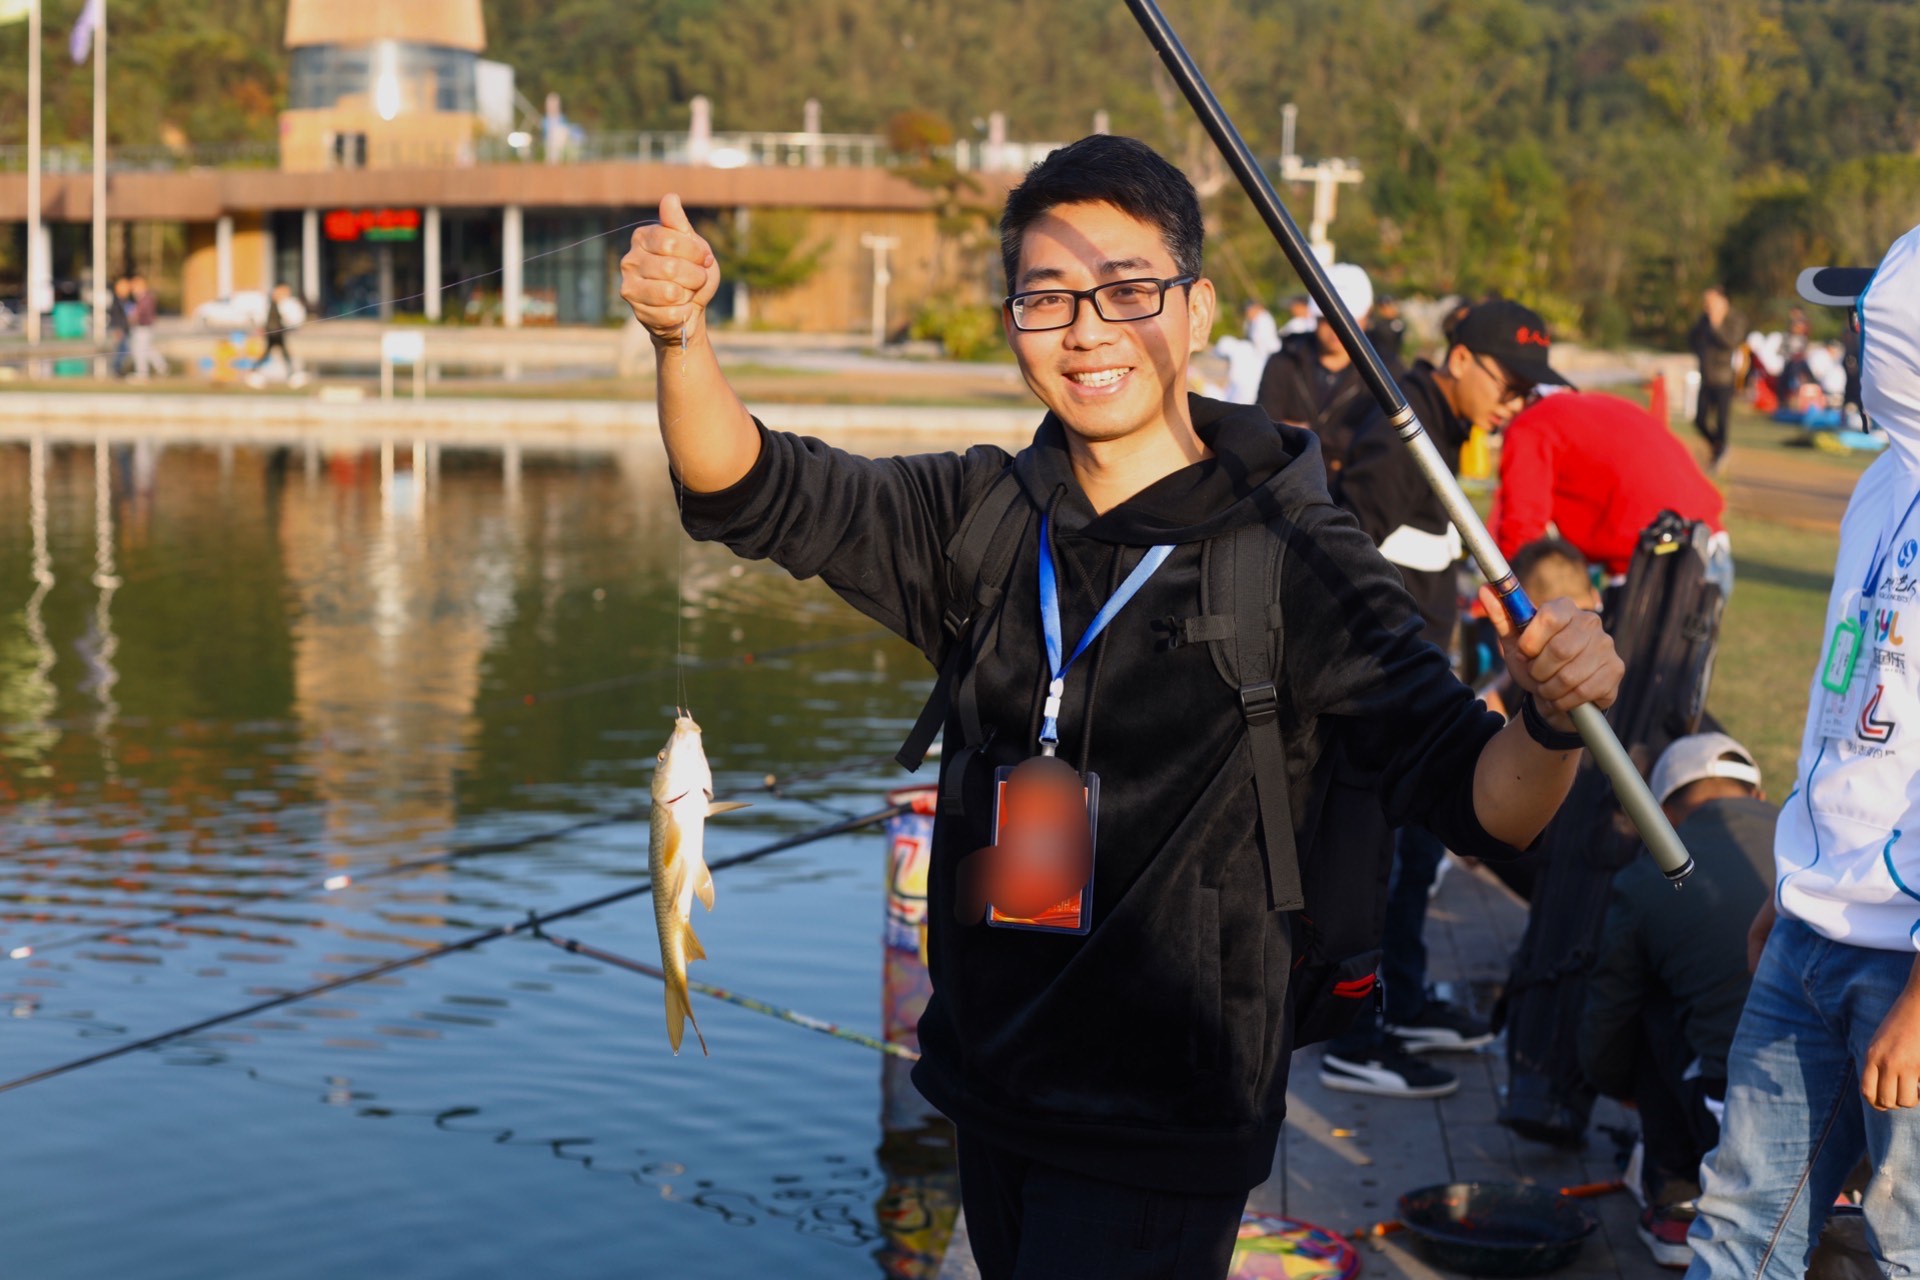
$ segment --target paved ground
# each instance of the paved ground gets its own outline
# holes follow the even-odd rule
[[[1616,1179],[1612,1142],[1597,1131],[1600,1125],[1633,1127],[1625,1112],[1604,1101],[1595,1111],[1596,1128],[1585,1152],[1566,1152],[1522,1141],[1496,1123],[1505,1069],[1501,1044],[1483,1053],[1439,1059],[1462,1076],[1460,1092],[1438,1102],[1367,1098],[1325,1090],[1317,1083],[1318,1050],[1306,1050],[1295,1058],[1288,1120],[1272,1179],[1254,1192],[1249,1207],[1280,1212],[1342,1231],[1356,1231],[1395,1217],[1397,1196],[1405,1190],[1436,1183],[1472,1180],[1522,1181],[1557,1188]],[[1427,929],[1433,980],[1451,985],[1456,995],[1485,994],[1506,975],[1507,963],[1524,927],[1524,908],[1489,876],[1455,865],[1444,879],[1432,906]],[[1558,1274],[1576,1280],[1602,1277],[1641,1280],[1673,1275],[1654,1265],[1635,1235],[1636,1202],[1623,1192],[1584,1201],[1603,1223],[1573,1267]],[[1415,1256],[1404,1237],[1373,1237],[1362,1242],[1363,1276],[1420,1278],[1444,1276]],[[960,1235],[940,1280],[969,1280],[976,1275]]]
[[[1624,1111],[1604,1101],[1596,1110],[1588,1149],[1569,1153],[1519,1139],[1496,1122],[1505,1074],[1503,1047],[1498,1042],[1483,1053],[1437,1059],[1460,1074],[1463,1087],[1453,1097],[1431,1102],[1364,1098],[1323,1089],[1317,1081],[1317,1050],[1307,1050],[1295,1058],[1288,1116],[1274,1177],[1255,1192],[1249,1204],[1347,1231],[1395,1216],[1397,1195],[1406,1190],[1435,1183],[1478,1180],[1518,1181],[1559,1188],[1617,1179],[1612,1143],[1598,1126],[1635,1127]],[[1525,924],[1524,908],[1489,876],[1455,865],[1443,882],[1431,908],[1427,931],[1432,979],[1452,984],[1456,995],[1483,994],[1502,981]],[[1603,1223],[1566,1277],[1650,1277],[1670,1275],[1652,1263],[1635,1233],[1636,1202],[1624,1192],[1585,1201]],[[1416,1258],[1402,1237],[1385,1237],[1361,1244],[1365,1275],[1425,1277],[1442,1275]]]

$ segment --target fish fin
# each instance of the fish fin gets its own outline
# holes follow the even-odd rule
[[[710,801],[708,806],[707,815],[709,816],[752,807],[749,802],[727,801]]]
[[[683,928],[685,941],[685,956],[687,961],[707,959],[707,954],[690,924],[684,924]]]
[[[696,896],[708,911],[712,911],[714,899],[714,886],[711,871],[703,862],[700,867],[699,877],[696,882],[694,891]]]
[[[683,988],[669,981],[665,986],[666,1017],[670,1043],[674,1053],[678,1055],[684,1032],[685,1023],[692,1022],[704,1056],[711,1056],[692,1011],[689,993]]]

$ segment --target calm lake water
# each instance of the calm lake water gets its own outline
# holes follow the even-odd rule
[[[718,788],[755,804],[708,827],[713,858],[879,808],[906,776],[888,762],[931,681],[924,663],[824,591],[679,537],[657,449],[622,457],[527,457],[515,477],[495,455],[448,453],[416,478],[404,448],[386,486],[377,454],[326,457],[252,448],[0,445],[0,1016],[0,1082],[645,880],[645,793],[675,705],[676,568],[684,556],[689,700],[704,728]],[[668,1051],[658,984],[516,936],[0,1095],[2,1274],[24,1277],[656,1276],[677,1280],[930,1275],[955,1207],[948,1135],[877,1052],[696,995],[712,1057]],[[720,873],[698,978],[873,1035],[881,1034],[885,839],[874,827]],[[640,896],[553,927],[605,950],[657,962],[651,901]],[[548,836],[327,892],[321,882],[492,843]]]

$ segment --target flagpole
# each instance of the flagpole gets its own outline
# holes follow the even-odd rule
[[[41,204],[41,60],[42,23],[41,0],[29,0],[28,65],[28,233],[26,263],[25,328],[28,345],[38,345],[40,338],[40,317],[37,288],[40,278]]]
[[[92,211],[93,340],[96,350],[103,348],[107,333],[107,310],[112,296],[107,274],[106,172],[107,154],[106,103],[107,81],[107,4],[102,0],[93,34],[94,88]]]

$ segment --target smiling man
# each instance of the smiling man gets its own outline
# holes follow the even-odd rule
[[[1329,499],[1313,435],[1272,424],[1259,410],[1190,396],[1187,362],[1209,339],[1216,293],[1202,271],[1202,213],[1189,180],[1141,142],[1099,135],[1055,151],[1010,196],[1002,224],[1006,338],[1045,413],[1028,448],[869,459],[761,426],[726,385],[708,339],[705,314],[723,269],[671,196],[623,262],[623,294],[657,345],[660,422],[691,534],[814,577],[918,646],[941,671],[945,748],[929,890],[931,998],[915,1082],[957,1125],[964,1207],[975,1254],[988,1280],[1224,1276],[1247,1192],[1269,1174],[1282,1117],[1293,1032],[1293,815],[1304,812],[1315,764],[1335,744],[1366,773],[1392,780],[1382,798],[1394,821],[1419,820],[1466,854],[1497,857],[1531,841],[1563,799],[1577,765],[1564,714],[1578,703],[1612,701],[1621,668],[1596,620],[1563,602],[1550,603],[1512,647],[1515,678],[1540,704],[1527,726],[1488,714],[1419,635],[1419,613],[1371,542]],[[964,891],[965,867],[1004,830],[998,800],[1012,768],[1049,755],[1079,773],[1093,839],[1091,876],[1071,897],[1034,917]],[[1230,600],[1206,589],[1218,556],[1248,545],[1263,553],[1267,584],[1241,579]],[[1230,687],[1216,661],[1218,646],[1284,658],[1274,679]]]

